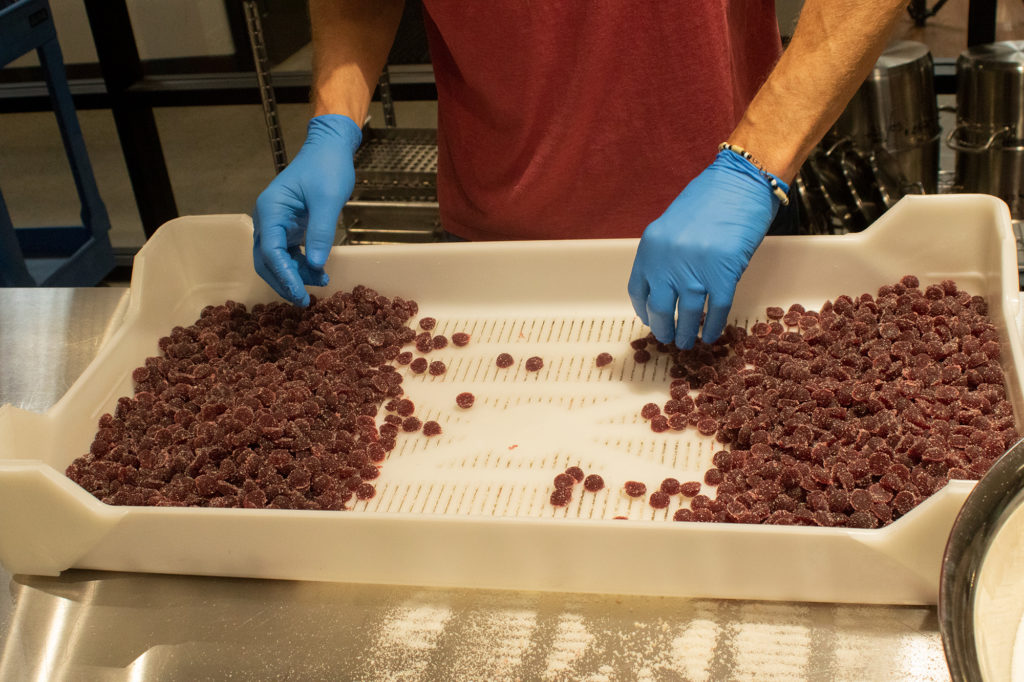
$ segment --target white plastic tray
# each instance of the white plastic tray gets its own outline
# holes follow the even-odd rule
[[[161,228],[137,256],[124,323],[65,396],[44,415],[0,407],[0,561],[10,572],[52,575],[70,567],[151,572],[468,587],[763,599],[885,603],[935,603],[942,552],[954,517],[974,482],[954,481],[899,521],[879,530],[684,523],[669,520],[679,501],[660,511],[620,493],[623,481],[637,478],[655,487],[665,476],[698,480],[720,445],[689,430],[654,435],[637,413],[645,402],[667,398],[667,358],[636,366],[627,342],[646,333],[633,316],[624,288],[636,246],[635,240],[438,244],[336,248],[329,262],[330,291],[360,284],[419,301],[421,314],[439,319],[438,333],[471,332],[472,343],[432,353],[450,366],[443,377],[408,376],[404,385],[421,418],[441,421],[443,436],[401,435],[377,482],[378,495],[350,512],[114,507],[99,502],[64,476],[64,468],[89,447],[99,417],[132,390],[130,375],[173,326],[193,323],[203,306],[233,299],[251,304],[276,298],[251,270],[251,221],[245,215],[177,218]],[[767,238],[740,283],[733,311],[737,322],[751,325],[769,305],[803,304],[813,309],[843,293],[859,294],[915,273],[924,285],[951,277],[970,292],[986,296],[1002,337],[1009,393],[1019,420],[1024,406],[1016,248],[1005,204],[989,196],[907,197],[867,231],[853,235]],[[548,504],[553,475],[572,463],[604,476],[609,488],[598,494],[577,492],[567,509]],[[454,395],[473,390],[478,403],[466,412],[454,406]],[[492,361],[502,351],[513,353],[518,365],[500,372]],[[545,358],[544,370],[527,374],[520,365],[531,354]],[[603,350],[616,356],[613,366],[597,371],[592,359]]]

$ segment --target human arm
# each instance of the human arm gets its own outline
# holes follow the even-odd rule
[[[354,187],[353,155],[361,140],[360,122],[365,119],[377,77],[384,64],[402,12],[403,0],[310,0],[310,12],[313,40],[313,118],[309,124],[306,141],[297,156],[258,197],[254,214],[254,268],[281,297],[299,305],[308,305],[309,297],[304,285],[325,286],[328,278],[323,269],[333,242],[339,213]]]
[[[791,42],[746,111],[727,141],[748,150],[769,171],[786,182],[791,182],[812,149],[832,125],[871,70],[888,42],[894,26],[906,6],[906,0],[878,0],[871,2],[852,0],[808,0],[804,5]]]
[[[692,348],[701,327],[701,317],[707,300],[707,315],[701,337],[709,343],[718,338],[726,323],[737,283],[780,206],[767,178],[772,177],[785,188],[818,140],[824,135],[873,67],[905,5],[905,0],[879,0],[870,3],[856,0],[806,0],[792,41],[726,141],[748,151],[762,170],[726,150],[681,193],[664,214],[648,226],[640,243],[627,288],[636,313],[662,343],[674,342],[681,348]]]
[[[393,41],[404,5],[404,0],[309,0],[313,50],[313,84],[312,93],[313,115],[341,114],[359,123],[365,120],[373,92]]]

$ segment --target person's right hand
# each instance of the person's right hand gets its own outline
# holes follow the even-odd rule
[[[311,301],[304,285],[325,286],[329,280],[323,269],[333,244],[338,217],[355,184],[353,157],[361,141],[361,128],[350,118],[340,115],[321,115],[309,121],[306,141],[297,156],[269,185],[257,198],[254,216],[254,241],[253,254],[255,270],[281,297],[297,305],[306,306]]]

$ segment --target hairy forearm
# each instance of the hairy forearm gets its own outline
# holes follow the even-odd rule
[[[769,170],[787,182],[792,180],[809,153],[838,117],[847,103],[870,72],[889,39],[893,26],[905,7],[907,0],[806,0],[791,43],[746,111],[728,141],[746,149]]]
[[[373,92],[394,38],[404,5],[404,0],[309,0],[313,47],[313,88],[312,95],[313,115],[340,114],[347,116],[360,125],[365,119]]]

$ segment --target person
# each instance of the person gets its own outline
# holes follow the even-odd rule
[[[626,288],[636,313],[660,342],[690,349],[698,337],[713,343],[725,327],[737,283],[779,209],[788,201],[788,183],[873,67],[905,5],[905,0],[806,0],[789,46],[783,51],[771,0],[636,3],[623,0],[467,3],[454,0],[425,0],[423,9],[438,93],[438,197],[443,228],[458,237],[473,240],[641,237]],[[313,114],[302,150],[258,197],[254,214],[254,266],[281,297],[303,306],[310,301],[304,285],[322,286],[339,214],[354,185],[353,161],[377,77],[383,67],[402,12],[403,0],[310,0],[313,47]]]

